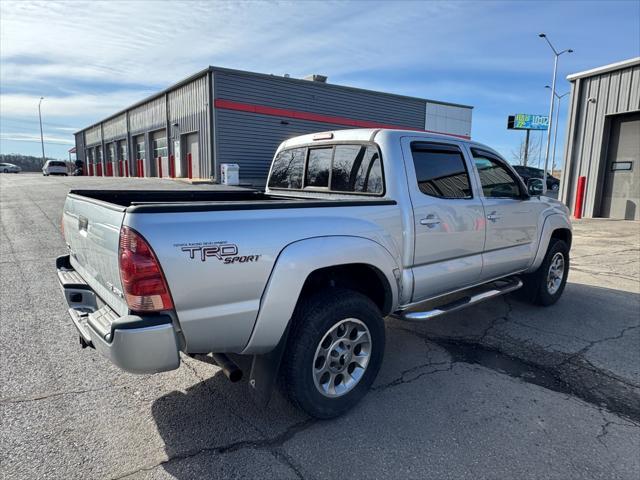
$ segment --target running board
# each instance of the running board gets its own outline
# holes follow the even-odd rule
[[[405,311],[400,314],[400,318],[404,320],[419,321],[423,321],[430,320],[439,316],[477,304],[486,300],[506,294],[522,287],[524,283],[518,278],[514,278],[506,280],[506,284],[502,286],[493,286],[484,290],[443,305],[424,311]]]

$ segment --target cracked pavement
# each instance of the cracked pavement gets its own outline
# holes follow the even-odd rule
[[[388,318],[386,358],[376,384],[360,405],[337,421],[309,420],[277,393],[265,411],[251,403],[245,383],[230,384],[216,366],[185,357],[181,369],[157,375],[135,376],[120,371],[92,350],[81,350],[57,283],[53,260],[65,250],[59,230],[59,218],[66,191],[72,187],[195,188],[167,181],[42,177],[34,174],[0,175],[0,373],[0,477],[8,479],[45,478],[153,479],[236,478],[318,479],[359,476],[365,478],[481,478],[634,479],[640,477],[640,223],[591,219],[575,223],[570,279],[561,302],[550,308],[533,307],[510,295],[425,323],[410,323]]]

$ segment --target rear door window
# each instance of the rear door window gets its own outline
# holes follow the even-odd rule
[[[412,155],[419,189],[423,194],[435,197],[450,199],[468,199],[472,198],[470,182],[463,155],[459,148],[449,145],[414,143],[411,147]]]

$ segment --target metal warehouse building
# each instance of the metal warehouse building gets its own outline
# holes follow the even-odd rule
[[[627,219],[640,219],[640,57],[567,76],[571,84],[571,95],[565,152],[565,164],[560,197],[572,210],[575,216]]]
[[[80,131],[75,134],[77,158],[85,163],[85,174],[111,176],[175,177],[220,181],[221,165],[227,163],[240,165],[240,182],[261,185],[265,183],[271,159],[280,142],[293,136],[319,131],[363,127],[383,127],[433,131],[468,138],[471,132],[472,107],[468,106],[353,88],[326,83],[326,77],[315,75],[302,79],[240,71],[217,67],[210,67],[167,89]]]

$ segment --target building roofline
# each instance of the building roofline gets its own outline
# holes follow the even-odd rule
[[[327,83],[315,82],[308,80],[282,76],[241,70],[215,66],[210,66],[193,74],[166,88],[122,109],[75,132],[74,136],[104,123],[129,111],[139,106],[149,102],[175,90],[186,84],[211,72],[218,72],[246,75],[262,78],[275,78],[282,80],[308,85],[311,83],[324,87],[329,88],[370,93],[398,98],[417,100],[443,105],[473,109],[473,106],[449,102],[385,92],[342,85]]]
[[[75,132],[74,135],[83,132],[121,115],[139,106],[149,102],[162,96],[190,82],[207,74],[211,69],[209,66],[208,68],[201,70],[158,92],[146,97],[141,100],[122,109],[102,119],[97,121],[90,125]]]
[[[574,81],[581,78],[593,76],[617,70],[619,70],[635,66],[640,64],[640,57],[637,57],[625,60],[584,71],[568,75],[566,78],[569,81]]]
[[[276,79],[307,85],[311,83],[327,88],[370,93],[398,98],[424,101],[444,105],[473,109],[474,107],[469,105],[430,99],[426,98],[404,95],[376,90],[367,89],[337,84],[320,82],[316,82],[309,80],[291,77],[286,77],[273,74],[267,74],[215,66],[210,66],[210,71],[246,75],[261,78],[278,78]]]

